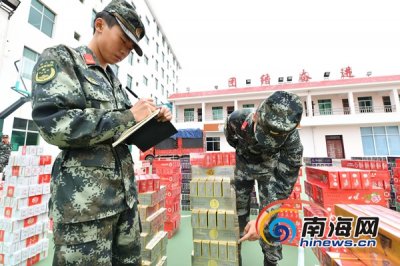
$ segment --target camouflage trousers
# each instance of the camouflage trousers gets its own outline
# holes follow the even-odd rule
[[[110,266],[125,265],[140,266],[141,262],[140,225],[139,216],[134,209],[129,209],[119,214],[98,220],[68,224],[54,223],[54,229],[53,229],[55,248],[53,262],[53,266],[66,265],[71,265]]]
[[[240,237],[242,237],[244,229],[250,219],[250,209],[251,193],[253,189],[255,181],[254,180],[244,179],[239,176],[235,176],[234,184],[236,193],[236,201],[240,232]],[[266,226],[264,232],[266,238],[269,242],[274,243],[274,245],[270,245],[261,239],[259,241],[262,251],[264,255],[264,264],[267,265],[265,261],[272,262],[276,262],[282,259],[282,245],[274,240],[274,239],[270,234],[268,230],[268,226]],[[263,180],[257,179],[259,189],[260,205],[259,211],[261,211],[263,207],[267,206],[269,204],[267,187],[269,180]],[[275,219],[276,217],[275,215],[271,220]]]

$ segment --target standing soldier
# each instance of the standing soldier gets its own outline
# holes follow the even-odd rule
[[[257,233],[255,225],[255,220],[249,221],[250,209],[250,196],[256,179],[258,183],[260,202],[260,209],[275,201],[287,199],[291,193],[298,177],[298,173],[301,166],[303,149],[297,129],[301,119],[303,108],[298,95],[283,91],[277,91],[263,101],[254,113],[247,109],[234,111],[228,118],[225,125],[225,135],[229,144],[236,149],[236,163],[234,184],[236,192],[237,210],[241,235],[240,243],[246,240],[259,240],[264,254],[264,265],[277,265],[278,261],[282,259],[282,248],[281,244],[271,245],[264,242]],[[266,229],[265,234],[271,244],[274,240]]]
[[[9,136],[4,134],[2,136],[2,140],[0,144],[0,173],[3,173],[3,171],[5,167],[8,163],[11,151],[11,146],[9,140]]]
[[[94,23],[94,34],[89,44],[75,49],[62,45],[46,49],[40,57],[33,71],[32,85],[33,104],[32,117],[39,129],[41,136],[49,143],[57,146],[62,150],[55,160],[52,172],[50,210],[50,215],[54,221],[53,233],[55,246],[53,265],[141,265],[139,228],[140,224],[137,208],[137,191],[135,183],[132,157],[128,148],[129,140],[113,148],[112,144],[120,134],[140,121],[157,109],[152,99],[141,99],[132,106],[130,101],[120,82],[109,65],[120,62],[134,50],[140,57],[143,53],[138,43],[145,35],[145,27],[129,1],[122,0],[112,0],[103,11],[97,13]],[[161,122],[170,121],[172,117],[170,111],[162,107],[158,117]]]

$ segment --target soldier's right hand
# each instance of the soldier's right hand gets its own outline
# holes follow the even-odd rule
[[[144,119],[145,118],[157,109],[152,99],[141,99],[133,105],[130,109],[134,117],[136,122],[138,122]]]

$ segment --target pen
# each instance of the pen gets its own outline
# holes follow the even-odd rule
[[[131,90],[127,85],[125,88],[125,89],[132,94],[135,98],[139,99],[138,95]],[[159,102],[163,105],[165,104],[161,101]]]
[[[125,89],[132,94],[135,98],[139,99],[138,95],[131,90],[127,85],[125,88]]]

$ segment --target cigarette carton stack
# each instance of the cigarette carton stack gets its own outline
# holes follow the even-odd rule
[[[392,168],[393,176],[394,195],[395,201],[394,199],[394,204],[395,210],[400,211],[400,159],[397,159],[395,163],[395,167]]]
[[[1,193],[0,200],[0,265],[32,265],[47,257],[48,252],[49,240],[47,236],[49,226],[48,211],[48,202],[50,198],[50,190],[51,168],[52,158],[48,155],[43,155],[43,148],[36,146],[21,146],[17,154],[10,156],[9,163],[5,169],[5,179]]]
[[[390,194],[389,203],[389,208],[396,210],[396,200],[397,202],[396,193],[396,185],[399,184],[396,179],[395,176],[396,159],[400,159],[400,157],[388,156],[383,157],[352,157],[351,160],[343,160],[342,164],[350,165],[345,167],[369,170],[372,176],[373,185],[384,188],[386,194]]]
[[[303,161],[306,166],[332,166],[333,164],[332,158],[328,157],[303,157]]]
[[[166,205],[165,203],[167,217],[164,226],[164,230],[168,232],[168,238],[171,238],[178,230],[180,225],[181,213],[180,203],[181,191],[181,186],[182,178],[180,162],[179,160],[167,160],[162,159],[158,160],[153,160],[153,170],[160,178],[160,184],[166,186]]]
[[[400,265],[400,230],[398,224],[400,220],[400,214],[393,210],[381,206],[373,205],[341,204],[335,205],[335,212],[337,216],[353,218],[352,227],[355,230],[358,218],[364,219],[379,219],[379,226],[377,226],[377,233],[376,238],[373,238],[368,234],[375,230],[370,229],[375,227],[370,223],[370,225],[360,232],[366,233],[358,235],[351,234],[350,239],[357,241],[364,240],[367,242],[373,239],[376,241],[376,246],[361,247],[352,247],[348,248],[355,257],[365,265]],[[349,263],[348,265],[354,265]]]
[[[233,177],[234,160],[230,160],[232,155],[229,153],[212,153],[208,154],[191,156],[192,174],[192,179],[190,183],[190,192],[192,213],[191,220],[193,231],[193,241],[192,266],[206,265],[235,266],[239,265],[239,254],[237,242],[239,238],[239,228],[236,210],[236,202],[235,193],[231,185],[231,181]],[[213,160],[217,165],[213,166]]]
[[[141,244],[142,266],[161,266],[167,265],[167,260],[166,251],[168,239],[167,232],[163,231],[166,214],[165,202],[166,196],[166,186],[160,186],[160,178],[155,174],[148,174],[146,175],[140,175],[136,177],[138,190],[139,190],[139,201],[138,210],[141,222],[142,230],[140,235],[141,239]]]
[[[291,232],[292,235],[295,235],[295,237],[289,241],[281,242],[286,245],[298,246],[300,241],[302,225],[302,220],[301,213],[303,209],[301,203],[286,203],[279,207],[286,210],[278,213],[278,217],[287,219],[293,222],[296,228],[296,232]],[[302,190],[301,186],[302,168],[300,168],[297,180],[295,184],[292,192],[288,199],[291,200],[300,200]]]
[[[373,204],[387,207],[390,194],[384,188],[374,185],[373,181],[377,178],[372,171],[355,169],[343,167],[310,167],[306,166],[306,175],[307,179],[304,183],[306,194],[315,202],[328,210],[333,212],[335,204],[341,203],[368,204]]]
[[[134,164],[135,177],[137,175],[152,174],[152,166],[150,162],[148,161],[139,161]]]
[[[182,187],[181,191],[182,195],[181,202],[181,209],[184,211],[190,211],[190,189],[191,171],[190,158],[188,157],[183,157],[185,158],[180,158],[181,167],[182,179]]]

